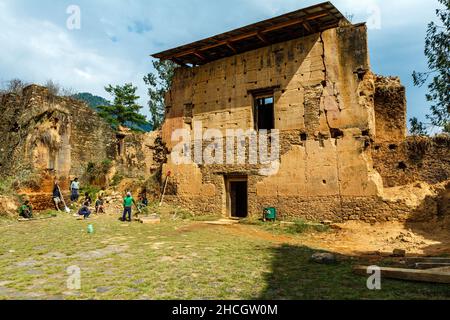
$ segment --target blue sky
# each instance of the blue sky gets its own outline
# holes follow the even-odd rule
[[[146,90],[142,77],[152,69],[150,54],[207,37],[323,1],[277,0],[171,0],[167,1],[149,0],[42,0],[38,1],[24,0],[0,0],[0,45],[0,82],[13,78],[20,78],[29,82],[42,83],[49,79],[80,92],[86,91],[109,98],[104,90],[104,85],[131,82],[139,87],[140,102],[144,107],[143,112],[148,116]],[[353,22],[375,21],[369,24],[369,42],[372,68],[375,73],[386,75],[398,75],[407,88],[409,115],[424,120],[429,107],[424,97],[426,89],[413,87],[411,76],[412,70],[425,70],[426,60],[423,53],[427,22],[435,19],[435,10],[439,5],[438,0],[334,0],[334,4],[343,14],[353,14]],[[69,15],[65,12],[70,5],[78,5],[81,10],[81,30],[70,30],[65,26]]]

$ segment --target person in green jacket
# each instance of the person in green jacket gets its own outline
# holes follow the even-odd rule
[[[128,192],[126,197],[124,198],[123,207],[124,205],[124,210],[123,214],[122,221],[126,221],[131,222],[132,212],[132,207],[133,203],[136,207],[136,203],[133,197],[132,196],[131,192]],[[128,220],[127,218],[128,215]]]
[[[19,208],[19,215],[24,218],[27,219],[32,219],[33,217],[32,210],[33,210],[32,206],[28,200],[26,201],[25,201],[23,205]]]

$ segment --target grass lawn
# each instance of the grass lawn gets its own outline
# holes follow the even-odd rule
[[[113,217],[101,217],[85,222],[66,216],[59,216],[53,219],[23,223],[3,221],[0,225],[0,299],[450,299],[450,287],[446,285],[421,284],[389,280],[384,280],[382,291],[369,291],[366,287],[366,278],[352,275],[351,268],[357,261],[348,259],[335,266],[320,265],[308,262],[314,250],[301,245],[301,236],[293,236],[298,242],[288,244],[260,237],[247,236],[246,231],[270,232],[257,225],[244,225],[239,227],[240,232],[236,233],[233,227],[204,225],[196,221],[163,219],[160,225],[150,225],[121,223]],[[67,289],[68,270],[69,266],[78,266],[81,271],[81,288],[78,292]],[[95,234],[87,234],[88,223],[94,224]],[[279,235],[273,232],[274,238]]]

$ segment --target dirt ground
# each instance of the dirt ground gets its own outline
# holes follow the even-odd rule
[[[233,233],[240,236],[244,235],[279,243],[299,244],[306,245],[310,247],[349,256],[384,256],[392,254],[393,250],[398,249],[404,249],[409,256],[443,256],[450,255],[450,218],[444,221],[425,223],[404,223],[396,222],[380,223],[372,225],[362,222],[353,221],[340,224],[332,225],[330,232],[322,233],[309,233],[301,236],[275,235],[260,229],[242,225],[236,225],[228,226],[228,230]]]

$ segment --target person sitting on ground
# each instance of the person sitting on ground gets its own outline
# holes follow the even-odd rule
[[[85,194],[85,198],[83,202],[85,205],[87,202],[87,206],[90,206],[92,203],[92,199],[87,191]]]
[[[79,199],[79,195],[80,185],[78,179],[79,178],[75,178],[73,182],[71,184],[71,201],[73,202],[77,202]]]
[[[62,197],[60,189],[58,182],[59,181],[55,181],[53,191],[52,198],[53,196],[53,201],[55,205],[57,211],[60,212],[61,210],[59,206],[62,202]]]
[[[124,209],[122,220],[124,222],[126,221],[131,222],[132,214],[132,206],[133,204],[137,207],[136,203],[133,197],[132,196],[131,192],[128,192],[125,198],[123,203]],[[128,215],[128,220],[127,218]]]
[[[96,215],[97,214],[102,213],[106,213],[104,211],[104,202],[102,196],[99,196],[95,204]]]
[[[146,194],[141,194],[139,198],[138,204],[138,208],[141,209],[148,207],[148,200],[146,196]]]
[[[31,205],[29,200],[26,200],[23,205],[19,208],[19,216],[24,218],[27,219],[31,219],[33,218],[32,209],[33,211],[32,205]]]
[[[89,219],[89,217],[91,214],[91,212],[89,208],[89,202],[84,202],[82,207],[80,209],[78,213],[79,215],[84,217],[84,219]]]

